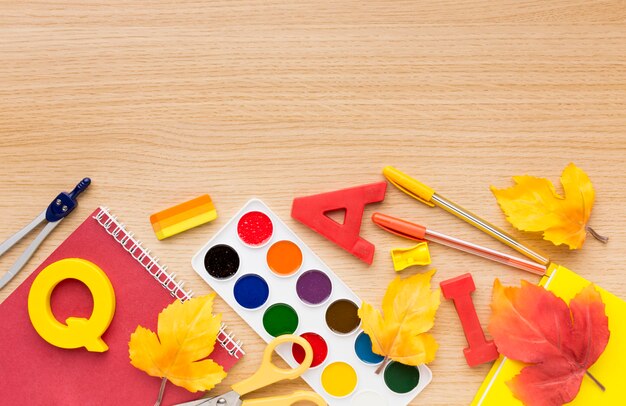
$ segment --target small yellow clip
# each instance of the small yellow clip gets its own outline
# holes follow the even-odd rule
[[[32,325],[42,338],[54,346],[69,349],[84,347],[89,351],[96,352],[103,352],[109,349],[101,337],[108,328],[114,315],[116,302],[113,287],[107,276],[98,266],[87,260],[76,258],[66,258],[53,263],[44,268],[35,279],[31,287],[28,298],[28,311]],[[64,324],[58,321],[53,314],[50,303],[52,292],[57,285],[65,279],[77,279],[86,285],[93,297],[93,310],[90,318],[69,317]]]
[[[397,272],[407,268],[407,267],[415,265],[427,265],[431,263],[431,260],[427,242],[419,242],[416,246],[409,248],[395,248],[391,250],[391,254],[395,271]]]

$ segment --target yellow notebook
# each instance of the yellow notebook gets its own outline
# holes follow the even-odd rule
[[[598,287],[601,294],[609,321],[610,338],[605,350],[598,360],[589,370],[607,389],[604,393],[588,377],[584,377],[582,383],[580,391],[574,401],[567,404],[577,406],[588,405],[605,406],[626,404],[626,387],[623,370],[626,365],[626,302],[605,290]],[[521,371],[525,364],[501,356],[495,363],[486,378],[473,401],[471,406],[482,406],[523,405],[512,394],[505,382],[511,379]],[[552,264],[549,269],[546,276],[542,278],[540,284],[568,303],[578,292],[590,283],[565,267]]]

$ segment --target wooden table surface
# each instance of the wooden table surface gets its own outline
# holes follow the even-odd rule
[[[394,277],[388,249],[409,244],[380,231],[367,218],[376,209],[419,221],[439,231],[510,252],[507,248],[439,209],[429,209],[390,187],[384,203],[366,209],[362,235],[376,244],[375,262],[369,267],[289,217],[292,198],[380,180],[382,166],[392,164],[434,186],[439,192],[471,209],[621,297],[626,298],[625,164],[626,140],[626,7],[624,1],[434,1],[176,1],[0,2],[0,191],[1,240],[29,222],[61,190],[69,189],[83,176],[93,177],[93,185],[81,199],[79,209],[54,232],[24,270],[0,294],[1,301],[98,205],[106,205],[198,293],[208,293],[210,288],[191,270],[190,257],[253,195],[262,199],[363,299],[379,305],[387,283]],[[525,173],[545,177],[557,183],[561,171],[570,160],[588,171],[598,194],[590,225],[612,239],[606,246],[590,238],[580,253],[554,246],[537,236],[511,230],[489,190],[489,185],[510,186],[511,176]],[[443,302],[438,313],[434,333],[441,346],[432,367],[434,380],[412,405],[468,405],[490,366],[468,367],[461,352],[466,343],[452,303]],[[510,284],[533,276],[443,247],[431,246],[436,282],[471,271],[478,287],[473,297],[483,326],[488,322],[491,289],[495,276]],[[220,217],[214,222],[159,243],[151,230],[148,215],[203,193],[212,195]],[[264,343],[221,299],[216,308],[244,343],[248,354],[216,392],[248,375],[257,367]],[[260,394],[283,393],[307,386],[302,381],[279,385]],[[3,273],[25,244],[1,258]],[[423,270],[415,267],[402,273],[404,277]]]

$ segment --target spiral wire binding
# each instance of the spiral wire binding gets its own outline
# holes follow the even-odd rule
[[[124,224],[118,221],[116,216],[112,215],[106,207],[100,207],[98,212],[93,217],[105,230],[109,234],[139,263],[174,297],[178,299],[182,302],[189,299],[193,296],[193,291],[183,289],[184,282],[176,282],[176,274],[167,272],[167,266],[163,266],[159,264],[159,259],[151,255],[149,250],[142,247],[140,242],[134,238],[134,234],[126,230]],[[226,325],[222,322],[217,339],[220,344],[232,355],[238,359],[245,354],[240,340],[235,340],[233,333],[226,330]]]

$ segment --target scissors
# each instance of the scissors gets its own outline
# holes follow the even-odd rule
[[[240,398],[249,393],[282,380],[294,379],[300,376],[310,367],[313,357],[312,347],[304,338],[294,335],[281,335],[270,342],[264,351],[262,362],[259,368],[253,375],[242,381],[233,385],[230,392],[214,397],[201,399],[176,405],[179,406],[288,406],[301,401],[310,401],[319,406],[325,406],[326,402],[320,395],[312,391],[296,391],[288,395],[246,400]],[[280,368],[274,365],[271,361],[272,354],[277,346],[285,343],[299,344],[305,350],[305,357],[303,361],[298,367],[291,369]]]
[[[60,193],[32,222],[16,233],[0,245],[0,257],[14,245],[28,234],[35,228],[45,221],[47,221],[47,223],[29,246],[25,250],[8,272],[0,278],[0,289],[6,285],[24,266],[32,256],[44,240],[52,231],[77,205],[77,198],[80,193],[87,189],[91,182],[90,178],[84,178],[70,193],[64,192]]]

